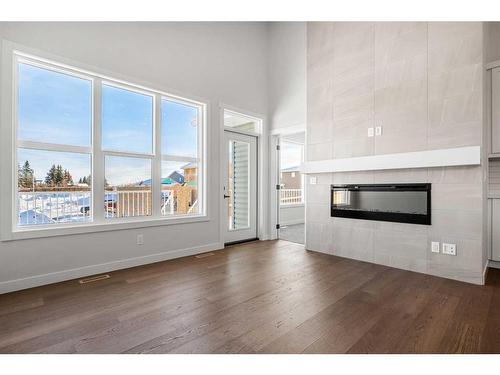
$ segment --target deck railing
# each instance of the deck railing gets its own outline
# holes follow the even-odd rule
[[[114,190],[114,191],[105,191],[105,212],[106,218],[115,218],[143,216],[147,216],[151,215],[151,209],[152,205],[151,196],[152,198],[151,190]]]
[[[47,224],[63,222],[75,222],[88,221],[90,218],[90,191],[61,191],[57,192],[51,191],[38,191],[34,192],[19,192],[18,197],[19,212],[18,219],[18,224],[21,225]]]
[[[284,205],[295,204],[299,204],[303,203],[302,190],[303,189],[280,189],[280,204]]]
[[[18,226],[30,225],[90,221],[91,215],[91,191],[52,191],[18,192]],[[106,218],[113,218],[143,216],[152,215],[152,195],[151,190],[114,190],[105,192],[104,210]],[[162,190],[160,201],[161,206],[160,210],[163,216],[176,214],[177,198],[174,190]],[[193,207],[197,205],[196,201]]]

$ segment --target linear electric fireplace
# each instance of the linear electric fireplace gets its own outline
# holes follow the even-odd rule
[[[409,223],[431,225],[431,184],[420,183],[418,184],[363,184],[341,185],[331,185],[331,217],[339,217],[383,221]]]

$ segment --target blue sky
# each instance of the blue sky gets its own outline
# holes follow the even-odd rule
[[[153,97],[107,85],[103,85],[102,88],[102,146],[104,150],[131,152],[140,153],[152,153],[153,103]]]
[[[19,64],[18,123],[18,139],[54,143],[61,143],[79,146],[91,146],[91,105],[92,86],[90,81],[52,72],[25,64]]]
[[[92,86],[91,81],[47,70],[21,63],[19,67],[18,118],[18,139],[89,147],[91,143]],[[153,97],[107,85],[102,86],[102,135],[103,149],[108,150],[148,153],[152,153]],[[196,157],[197,147],[197,108],[166,100],[162,100],[161,114],[162,126],[161,146],[163,154]],[[89,155],[18,149],[18,160],[21,165],[27,159],[34,169],[36,178],[43,179],[52,164],[60,164],[71,172],[75,181],[90,173],[90,159]],[[144,160],[128,158],[113,158],[106,161],[108,169],[105,173],[109,183],[115,185],[139,181],[150,177],[150,167],[145,166]],[[178,170],[187,162],[165,162],[162,166],[162,177],[166,177],[174,170]]]

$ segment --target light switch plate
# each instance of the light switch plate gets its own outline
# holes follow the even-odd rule
[[[137,237],[137,245],[143,245],[144,243],[144,239],[142,234],[138,234]]]
[[[310,177],[309,182],[312,186],[313,185],[317,184],[317,178],[315,177]]]
[[[440,253],[440,243],[438,242],[433,242],[435,241],[431,242],[431,251],[434,253]]]
[[[455,256],[456,254],[456,244],[444,243],[443,244],[443,254],[451,255]]]
[[[368,130],[368,137],[373,137],[374,135],[374,129],[373,127],[369,127]]]
[[[378,126],[376,127],[375,128],[375,135],[377,136],[381,136],[382,134],[382,126]]]

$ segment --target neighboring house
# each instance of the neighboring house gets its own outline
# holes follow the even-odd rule
[[[165,198],[172,194],[175,198],[175,211],[178,213],[185,213],[192,212],[191,209],[197,202],[197,163],[188,163],[181,168],[183,172],[180,173],[176,171],[172,172],[168,177],[162,179],[162,190]],[[142,181],[137,185],[142,186],[151,186],[151,179],[146,180]]]
[[[301,189],[302,185],[301,176],[298,165],[281,170],[281,184],[282,188],[287,189]]]
[[[189,210],[192,206],[196,204],[198,196],[197,181],[197,163],[191,162],[182,167],[184,174],[184,179],[185,185],[188,189],[187,194],[188,205],[186,208]]]
[[[184,181],[187,183],[192,182],[196,182],[197,180],[197,164],[193,162],[191,162],[181,168],[184,170]]]

